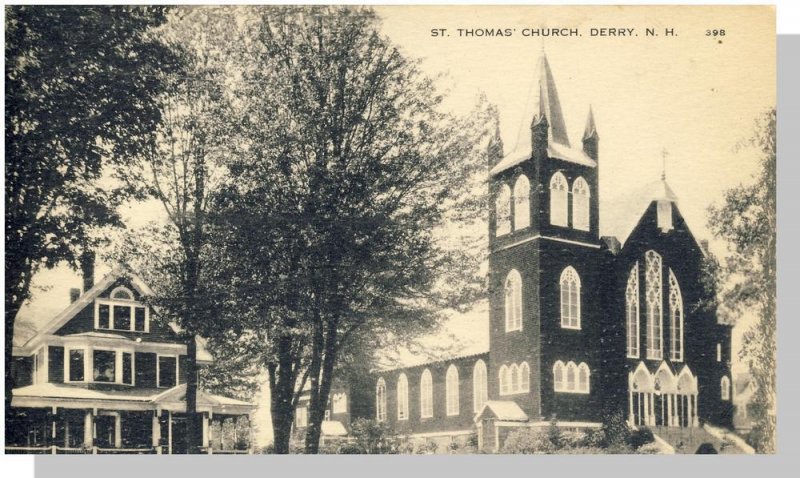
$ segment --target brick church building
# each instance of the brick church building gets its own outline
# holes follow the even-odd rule
[[[539,58],[529,129],[523,128],[514,150],[506,153],[498,130],[488,146],[489,180],[493,208],[489,219],[489,347],[484,352],[406,368],[377,371],[370,379],[334,391],[340,402],[352,394],[352,400],[330,418],[344,422],[359,416],[385,421],[400,433],[419,438],[445,437],[451,440],[477,433],[480,449],[498,450],[509,431],[521,427],[547,426],[553,417],[567,429],[597,427],[609,413],[622,413],[632,425],[658,427],[697,427],[707,423],[731,428],[731,326],[718,323],[715,311],[705,306],[702,270],[705,251],[683,220],[676,197],[663,177],[649,186],[635,225],[625,238],[599,236],[599,137],[591,108],[580,144],[569,141],[556,87],[546,56]]]

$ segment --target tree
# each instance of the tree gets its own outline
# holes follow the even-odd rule
[[[239,152],[228,159],[230,180],[217,199],[214,233],[220,261],[214,268],[215,283],[228,289],[226,297],[236,297],[233,312],[224,315],[264,340],[261,359],[268,370],[276,453],[286,453],[298,394],[307,382],[310,393],[309,422],[306,437],[306,452],[317,453],[323,417],[337,363],[350,343],[415,334],[435,326],[441,309],[469,298],[483,281],[475,275],[475,259],[464,252],[459,241],[442,232],[456,220],[464,220],[477,172],[486,172],[481,145],[489,118],[484,107],[464,119],[445,113],[434,81],[421,73],[417,62],[406,58],[378,32],[378,19],[370,9],[328,8],[275,8],[263,12],[255,26],[258,35],[243,71],[243,134]]]
[[[147,146],[151,132],[160,116],[154,98],[161,90],[158,72],[172,63],[172,54],[147,33],[164,22],[166,9],[162,7],[11,6],[6,8],[6,119],[5,142],[6,275],[5,298],[6,355],[5,394],[7,411],[12,397],[11,353],[16,315],[30,295],[31,280],[38,270],[65,262],[77,267],[82,254],[86,257],[103,237],[96,232],[99,227],[121,224],[115,208],[131,192],[115,186],[113,180],[122,174],[120,166]]]
[[[723,285],[720,302],[736,316],[749,310],[757,313],[757,323],[744,334],[741,355],[748,365],[756,385],[754,427],[751,436],[757,450],[766,453],[775,452],[775,435],[776,363],[775,358],[776,300],[776,112],[774,108],[758,118],[754,136],[747,142],[760,153],[760,169],[752,183],[734,188],[726,192],[723,203],[709,209],[709,227],[716,236],[727,241],[729,256],[722,266]]]
[[[151,148],[145,150],[128,175],[128,182],[160,202],[164,209],[176,247],[166,249],[171,276],[165,282],[172,286],[160,288],[156,300],[161,312],[178,325],[187,345],[186,370],[187,441],[191,453],[201,446],[199,418],[196,411],[198,382],[197,353],[197,339],[214,319],[212,303],[204,277],[204,251],[208,246],[208,214],[212,196],[225,175],[221,159],[227,152],[231,134],[230,98],[226,93],[228,47],[232,46],[226,33],[235,32],[235,20],[226,8],[182,8],[174,10],[167,24],[159,30],[159,37],[178,57],[180,67],[165,73],[162,80],[166,87],[158,99],[161,116]]]

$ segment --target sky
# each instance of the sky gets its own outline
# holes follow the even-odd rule
[[[720,201],[725,190],[750,180],[757,167],[757,157],[750,149],[738,150],[734,147],[752,134],[755,117],[775,104],[775,38],[774,9],[761,7],[610,7],[477,6],[403,7],[381,6],[375,8],[382,19],[382,31],[408,56],[423,59],[422,70],[432,75],[445,72],[449,75],[441,82],[451,90],[447,105],[465,114],[481,92],[499,109],[501,133],[508,153],[513,147],[518,130],[532,120],[524,111],[538,56],[544,47],[554,77],[571,143],[578,147],[590,105],[593,110],[600,139],[599,175],[600,179],[601,235],[618,235],[621,212],[640,186],[658,179],[662,172],[662,151],[666,150],[666,177],[679,199],[678,206],[698,239],[710,239],[712,253],[725,255],[725,243],[713,240],[706,223],[707,207]],[[33,301],[20,313],[20,318],[40,323],[49,319],[67,305],[69,287],[80,287],[80,278],[64,266],[39,273],[34,279]],[[454,317],[445,328],[448,334],[464,334],[465,341],[474,345],[482,340],[466,332],[485,322],[488,335],[488,319],[479,306],[478,312]],[[131,206],[124,214],[129,227],[135,228],[164,215],[156,203]],[[524,28],[578,28],[582,37],[522,37]],[[457,28],[515,29],[510,37],[459,37]],[[591,28],[634,28],[639,37],[591,37]],[[451,36],[433,37],[430,30],[446,28]],[[705,36],[706,29],[725,29],[724,36]],[[644,28],[655,28],[659,37],[644,37]],[[98,278],[109,269],[108,265],[98,264]],[[663,36],[664,28],[672,28],[677,36]],[[262,426],[259,435],[269,432]]]

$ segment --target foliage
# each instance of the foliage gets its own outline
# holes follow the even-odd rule
[[[155,98],[163,88],[159,78],[160,71],[172,68],[174,56],[147,32],[165,21],[165,7],[41,6],[6,6],[5,161],[5,227],[6,277],[5,302],[6,350],[11,351],[16,314],[29,297],[31,278],[41,267],[49,268],[65,261],[77,268],[81,254],[98,246],[102,239],[98,227],[122,225],[115,207],[133,192],[118,183],[128,159],[148,147],[152,131],[161,116]],[[11,400],[10,352],[6,356],[6,400]]]
[[[755,149],[760,156],[760,170],[751,184],[738,186],[726,192],[723,203],[709,208],[709,227],[716,236],[727,241],[729,254],[722,268],[722,282],[725,286],[721,292],[721,302],[732,315],[739,317],[752,310],[757,316],[757,323],[744,334],[741,356],[747,363],[756,386],[753,402],[754,429],[750,436],[755,449],[763,454],[775,452],[775,431],[776,365],[775,346],[776,317],[775,313],[776,297],[776,111],[772,108],[757,120],[754,134],[746,145]]]
[[[265,344],[259,359],[269,371],[276,449],[281,452],[287,440],[298,389],[308,382],[310,394],[307,452],[316,452],[324,409],[339,359],[356,351],[373,351],[383,337],[405,337],[427,331],[437,323],[442,307],[455,306],[474,297],[477,269],[466,266],[472,260],[457,243],[449,242],[435,233],[452,219],[447,213],[467,201],[472,176],[485,168],[480,143],[488,117],[480,111],[461,119],[441,111],[442,97],[431,80],[420,73],[417,62],[406,58],[378,32],[378,17],[368,8],[308,7],[261,10],[247,33],[250,43],[237,85],[241,126],[237,153],[226,157],[230,180],[215,198],[214,241],[217,245],[213,279],[223,297],[236,297],[218,325],[252,331]]]
[[[641,427],[630,433],[629,442],[630,446],[634,449],[638,449],[644,445],[650,443],[654,442],[655,439],[652,431],[647,427]]]
[[[353,442],[341,447],[339,453],[346,454],[397,454],[401,446],[401,440],[393,429],[385,422],[379,422],[375,420],[360,418],[356,418],[351,425],[351,435],[353,438]]]
[[[662,450],[658,444],[654,442],[650,442],[642,445],[641,447],[636,448],[635,454],[661,454]]]
[[[628,445],[631,432],[626,420],[621,412],[614,412],[605,417],[601,428],[604,438],[604,445],[609,448],[616,447],[624,447]]]
[[[528,428],[520,428],[509,433],[501,449],[501,453],[506,454],[547,454],[554,453],[556,449],[547,434],[540,431]]]
[[[565,444],[565,437],[562,431],[558,425],[555,415],[551,419],[548,427],[547,434],[548,438],[555,448],[562,448]]]

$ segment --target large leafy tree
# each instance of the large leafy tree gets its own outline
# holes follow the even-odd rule
[[[485,168],[480,142],[487,128],[485,107],[462,119],[445,113],[434,81],[421,73],[417,62],[407,58],[378,32],[378,19],[370,9],[328,8],[284,8],[261,11],[242,77],[242,138],[227,163],[231,179],[217,198],[214,238],[219,261],[211,273],[222,297],[231,298],[230,313],[216,323],[223,330],[238,327],[263,344],[259,359],[267,367],[276,453],[287,453],[296,400],[305,384],[311,396],[305,451],[317,453],[323,417],[337,363],[350,346],[379,345],[380,336],[400,337],[432,328],[439,317],[438,311],[468,298],[483,281],[475,276],[478,259],[442,229],[473,218],[466,205],[477,173]]]
[[[754,135],[748,143],[760,154],[760,167],[757,175],[750,184],[738,186],[726,192],[723,204],[710,208],[709,226],[716,236],[727,241],[730,254],[721,267],[722,279],[721,304],[735,316],[754,310],[758,321],[744,334],[741,355],[748,365],[756,386],[754,401],[756,412],[754,417],[755,423],[751,437],[754,444],[760,452],[770,453],[775,451],[776,348],[776,112],[773,108],[758,119]]]
[[[165,21],[165,9],[160,7],[10,6],[6,8],[5,133],[5,217],[6,277],[5,288],[6,366],[5,385],[6,407],[10,405],[13,386],[10,363],[15,318],[30,294],[31,280],[37,270],[64,262],[77,266],[81,255],[90,251],[103,236],[94,233],[98,227],[121,224],[115,208],[130,192],[113,180],[123,174],[119,167],[146,148],[161,114],[154,98],[161,91],[160,70],[172,68],[172,53],[147,33]]]

